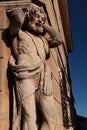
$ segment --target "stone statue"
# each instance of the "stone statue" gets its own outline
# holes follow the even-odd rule
[[[49,67],[46,62],[46,55],[49,54],[49,48],[53,48],[56,47],[62,43],[62,39],[60,33],[56,31],[50,26],[47,24],[47,20],[46,15],[42,7],[39,7],[31,3],[29,7],[27,8],[19,8],[8,9],[7,12],[6,11],[9,21],[9,30],[12,46],[11,48],[12,52],[9,61],[10,67],[13,73],[15,82],[14,84],[15,92],[15,110],[16,112],[14,116],[12,127],[13,130],[54,130],[57,118],[57,112],[53,97],[52,82],[52,76],[51,71]],[[38,107],[41,112],[42,116],[42,123],[40,127],[36,121],[37,119],[36,104],[38,104]],[[44,33],[48,33],[49,35],[49,39],[43,37]]]

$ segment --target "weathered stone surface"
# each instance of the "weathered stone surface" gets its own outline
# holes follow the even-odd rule
[[[6,42],[8,38],[8,31],[4,29],[6,29],[8,27],[9,23],[6,16],[6,9],[9,7],[16,7],[16,6],[20,7],[24,7],[25,4],[26,6],[26,2],[24,1],[15,1],[13,0],[13,2],[9,1],[5,2],[3,0],[0,4],[0,18],[1,16],[0,25],[0,124],[0,130],[9,130],[9,126],[11,130],[12,119],[12,115],[13,107],[12,109],[13,103],[13,94],[12,90],[13,92],[12,86],[13,88],[13,77],[10,70],[8,68],[8,62],[10,55],[10,54],[9,44],[7,44],[11,42]],[[65,129],[63,126],[63,117],[62,112],[61,95],[60,89],[59,78],[58,68],[62,67],[60,63],[61,63],[59,56],[56,49],[52,49],[51,51],[50,58],[46,63],[50,66],[54,75],[53,79],[52,77],[53,90],[53,94],[55,102],[56,107],[58,112],[56,125],[55,126],[55,130],[61,129],[61,130]],[[60,31],[64,38],[64,33],[63,31],[61,19],[58,2],[57,0],[53,1],[53,3],[52,2],[51,0],[43,1],[45,0],[40,0],[43,4],[45,8],[46,6],[46,10],[48,14],[49,20],[51,24],[55,29],[60,30]],[[60,50],[62,57],[64,65],[65,66],[67,61],[66,60],[63,48],[60,46],[59,50]],[[4,30],[4,40],[2,37],[2,33]],[[39,0],[36,2],[37,4],[40,1]],[[48,38],[48,35],[44,36],[47,38]],[[57,10],[56,15],[54,12]],[[47,104],[49,108],[49,103]],[[48,110],[53,110],[52,108]],[[55,5],[53,7],[52,3],[53,4]],[[70,93],[70,91],[67,92]],[[47,94],[47,92],[44,93]],[[36,37],[35,39],[37,39]],[[69,93],[68,95],[70,95]],[[58,4],[55,4],[56,3]],[[48,92],[49,94],[49,91]],[[50,112],[51,114],[51,111]]]

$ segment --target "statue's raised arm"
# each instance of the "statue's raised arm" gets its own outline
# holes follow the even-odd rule
[[[23,24],[25,18],[25,14],[23,10],[21,9],[23,8],[14,8],[12,9],[8,9],[6,12],[7,15],[9,20],[9,31],[11,35],[14,35],[18,33],[18,32],[21,28]]]
[[[60,32],[56,30],[51,26],[45,23],[44,26],[44,28],[49,35],[51,37],[47,38],[47,40],[50,48],[52,48],[59,46],[57,45],[63,44],[63,39]]]

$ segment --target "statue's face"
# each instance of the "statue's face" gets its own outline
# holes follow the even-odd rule
[[[30,30],[38,34],[44,33],[42,32],[44,31],[43,26],[44,22],[45,24],[46,18],[43,13],[40,13],[39,9],[37,12],[34,13],[36,14],[32,14],[32,17],[31,21],[28,22],[28,27],[27,25],[28,29],[29,30]]]

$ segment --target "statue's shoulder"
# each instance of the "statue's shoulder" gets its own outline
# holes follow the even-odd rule
[[[30,33],[25,31],[19,30],[18,34],[18,38],[19,40],[23,40],[27,41],[27,40],[31,41],[31,37]]]

